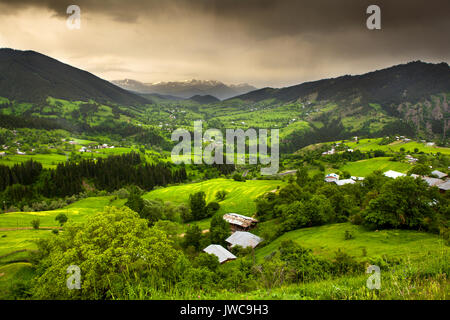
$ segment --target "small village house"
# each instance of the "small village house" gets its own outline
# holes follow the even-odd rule
[[[237,245],[242,247],[245,248],[250,247],[254,248],[260,243],[264,240],[263,239],[249,232],[237,231],[225,240],[229,244],[229,248],[232,248]]]
[[[207,253],[215,255],[218,259],[220,264],[222,264],[226,262],[231,260],[235,260],[237,257],[220,245],[212,244],[202,250]]]
[[[257,226],[258,220],[255,219],[247,216],[246,216],[235,213],[228,213],[223,216],[223,219],[227,221],[230,225],[231,228],[233,232],[236,231],[247,231],[252,229]]]

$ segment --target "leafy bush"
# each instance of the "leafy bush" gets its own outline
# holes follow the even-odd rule
[[[57,220],[62,227],[65,223],[66,223],[68,219],[67,215],[63,213],[59,213],[55,218],[56,222]]]
[[[35,230],[39,229],[40,225],[40,219],[33,219],[31,222],[31,224],[34,230],[35,228]]]
[[[228,192],[224,190],[222,190],[218,191],[215,195],[215,199],[219,202],[224,200],[228,194]]]

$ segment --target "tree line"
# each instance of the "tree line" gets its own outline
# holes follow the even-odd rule
[[[187,178],[185,167],[174,168],[170,163],[161,163],[151,164],[146,162],[139,153],[132,152],[127,154],[115,155],[102,159],[95,160],[91,159],[84,159],[77,163],[68,161],[60,164],[54,169],[43,169],[41,164],[31,160],[21,164],[11,167],[0,165],[0,200],[5,201],[5,205],[15,205],[22,206],[46,198],[65,197],[80,193],[86,189],[93,188],[110,192],[121,188],[127,185],[134,185],[146,190],[150,190],[157,186],[162,186],[172,183],[184,182]]]

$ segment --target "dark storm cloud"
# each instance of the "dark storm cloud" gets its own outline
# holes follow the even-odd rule
[[[132,22],[138,17],[146,17],[150,19],[156,15],[165,14],[181,15],[187,12],[192,11],[215,16],[218,20],[223,19],[233,21],[243,26],[248,30],[255,31],[261,30],[275,33],[292,34],[311,30],[326,31],[342,27],[359,27],[365,20],[363,13],[370,4],[377,4],[382,8],[384,24],[388,27],[422,24],[435,24],[449,19],[450,1],[446,0],[435,0],[431,1],[417,0],[315,0],[308,1],[290,0],[130,0],[126,1],[110,0],[95,1],[91,0],[0,0],[0,3],[6,4],[13,8],[19,9],[28,6],[40,7],[50,9],[57,15],[66,16],[65,10],[69,5],[74,4],[78,5],[87,12],[101,13],[119,19],[123,16],[121,20]]]
[[[135,77],[133,73],[125,70],[137,70],[144,81],[177,80],[187,74],[197,77],[241,82],[246,81],[259,85],[283,85],[348,73],[359,73],[391,65],[419,59],[436,62],[450,60],[450,42],[447,37],[450,30],[450,0],[318,0],[304,1],[282,0],[85,0],[0,0],[0,39],[22,48],[30,47],[56,55],[61,55],[71,62],[74,56],[81,67],[96,68],[102,77]],[[60,18],[61,22],[67,17],[66,10],[71,3],[80,6],[83,17],[89,17],[79,34],[69,34],[78,41],[68,41],[68,35],[56,28],[45,25],[51,21],[43,14],[36,15],[37,26],[30,30],[25,11],[31,9],[41,12],[49,11],[51,16]],[[381,7],[382,30],[371,31],[366,28],[366,7],[374,3]],[[2,17],[8,16],[8,23],[14,23],[13,14],[23,21],[20,29],[2,24]],[[33,38],[32,32],[38,33],[40,39]],[[158,79],[164,74],[166,79]]]

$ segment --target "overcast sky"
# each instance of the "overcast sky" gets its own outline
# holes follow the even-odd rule
[[[433,62],[450,62],[450,0],[419,1],[415,0],[315,0],[311,1],[265,0],[94,0],[0,0],[0,46],[24,50],[34,50],[95,74],[107,80],[128,78],[146,82],[173,81],[189,79],[212,79],[230,83],[249,83],[259,87],[267,86],[278,87],[347,74],[358,74],[414,60]],[[366,25],[366,9],[371,3],[381,6],[381,30],[367,30]],[[66,26],[66,9],[71,3],[81,7],[81,30],[69,30]]]

